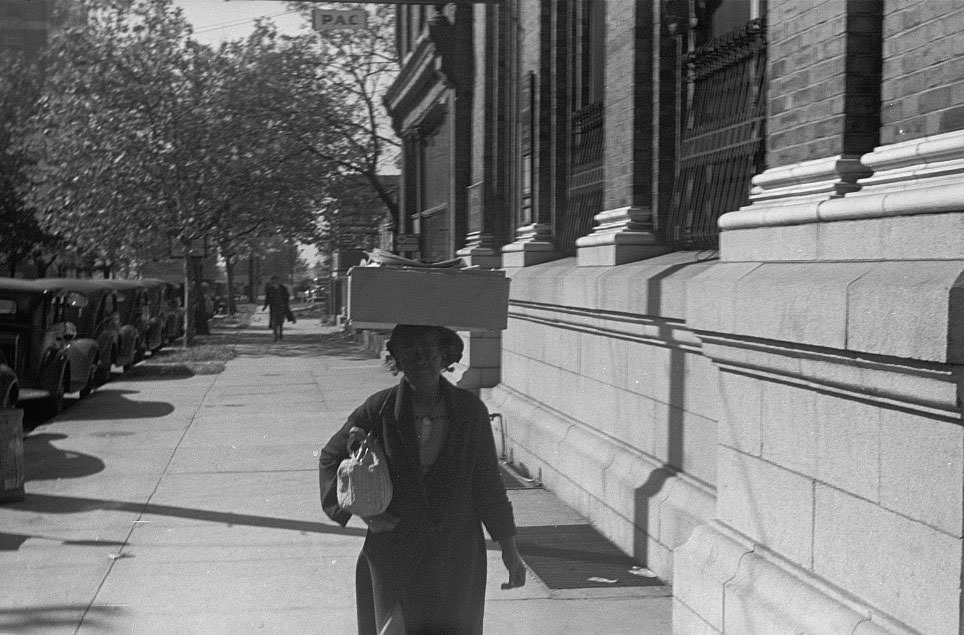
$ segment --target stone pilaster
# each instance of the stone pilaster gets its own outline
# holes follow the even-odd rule
[[[576,239],[578,266],[612,266],[646,258],[668,252],[671,249],[660,243],[654,234],[646,229],[651,225],[651,212],[648,208],[636,207],[624,207],[599,213],[593,218],[597,224],[592,234]]]
[[[524,267],[542,263],[557,259],[560,255],[551,239],[551,231],[549,225],[542,223],[534,223],[517,229],[517,239],[513,242],[502,247],[503,266],[507,268]]]

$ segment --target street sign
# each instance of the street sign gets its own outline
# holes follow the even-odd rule
[[[313,23],[313,29],[317,31],[322,32],[340,29],[351,29],[355,30],[367,28],[367,24],[368,12],[362,9],[354,10],[313,9],[312,19]]]

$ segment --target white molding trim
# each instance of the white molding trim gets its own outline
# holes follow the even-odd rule
[[[753,204],[721,216],[719,226],[722,231],[776,226],[964,211],[964,130],[879,147],[855,163],[850,158],[836,157],[768,170],[754,178]],[[840,193],[839,186],[860,175],[853,190]],[[832,173],[841,176],[835,195],[833,178],[826,178]]]

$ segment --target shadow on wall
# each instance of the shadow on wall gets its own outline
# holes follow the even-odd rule
[[[642,563],[649,564],[649,538],[659,540],[660,536],[648,536],[650,521],[654,506],[653,502],[664,488],[668,480],[684,470],[684,451],[685,441],[683,404],[685,395],[685,352],[677,347],[670,347],[668,418],[666,422],[667,441],[666,462],[659,468],[651,472],[646,481],[635,490],[634,501],[635,505],[634,520],[636,528],[634,542],[634,557]],[[664,280],[693,263],[681,263],[667,268],[647,280],[647,314],[653,316],[662,315],[662,285]],[[668,342],[672,341],[670,328],[660,327],[659,340]]]

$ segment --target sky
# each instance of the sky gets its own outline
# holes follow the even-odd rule
[[[194,27],[195,39],[205,44],[216,45],[222,41],[241,38],[250,33],[256,18],[263,17],[271,18],[283,33],[295,34],[310,27],[305,18],[293,11],[288,10],[286,2],[275,0],[174,0],[174,4],[182,9],[186,18]]]
[[[304,18],[295,12],[288,10],[285,2],[266,0],[174,0],[174,5],[182,9],[187,20],[194,28],[194,40],[216,47],[221,41],[242,38],[252,31],[255,19],[262,17],[270,18],[278,27],[282,33],[296,34],[302,30],[311,27]],[[318,258],[318,251],[311,245],[301,245],[299,250],[303,258],[311,265]]]
[[[288,10],[286,2],[278,0],[173,0],[173,4],[183,10],[186,19],[194,28],[194,40],[216,47],[222,41],[243,38],[252,30],[255,20],[260,17],[270,18],[278,27],[282,33],[296,34],[311,28],[310,22],[296,12]],[[302,245],[300,255],[312,264],[319,255],[313,246]]]

